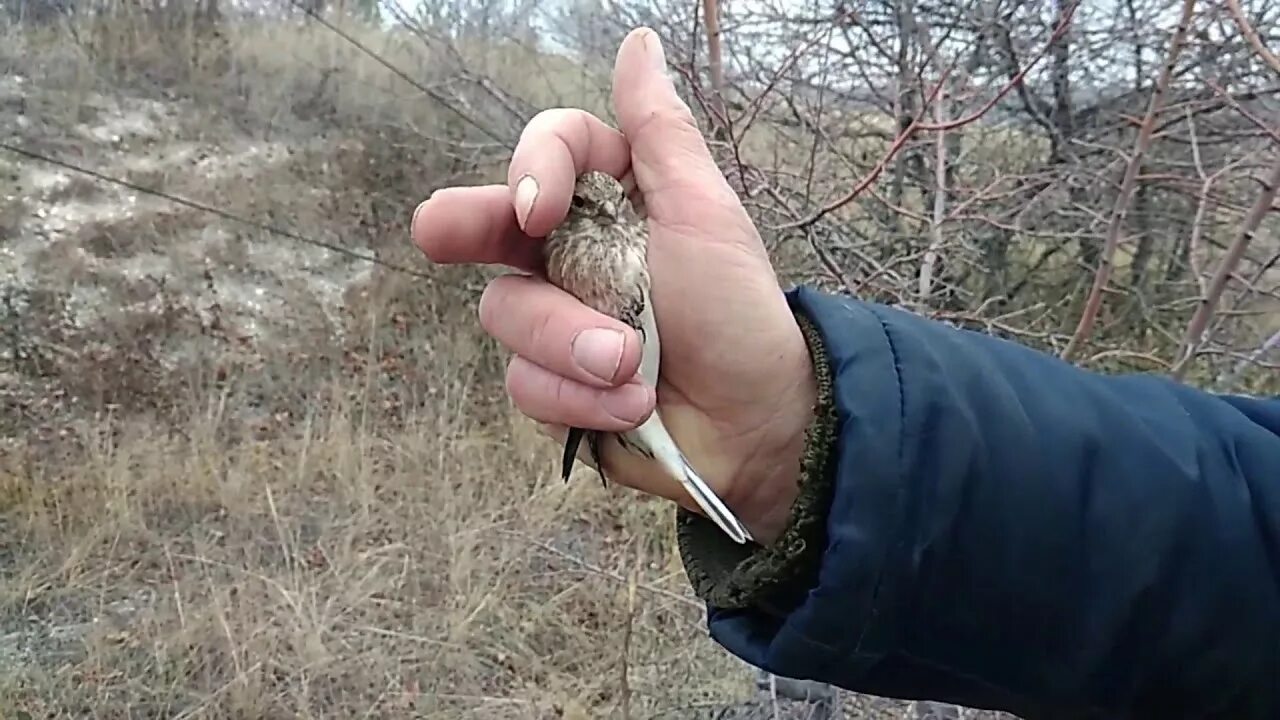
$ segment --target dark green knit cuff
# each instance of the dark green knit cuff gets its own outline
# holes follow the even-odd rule
[[[813,420],[807,430],[797,497],[793,505],[788,523],[776,542],[766,547],[754,543],[738,544],[723,534],[711,520],[682,508],[677,508],[677,540],[685,570],[697,595],[712,606],[719,608],[741,608],[786,603],[779,594],[808,585],[816,574],[826,542],[826,520],[833,486],[834,444],[837,421],[833,395],[831,371],[825,348],[817,327],[798,310],[794,310],[809,350],[818,391]]]

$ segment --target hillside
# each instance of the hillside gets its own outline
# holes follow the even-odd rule
[[[77,48],[28,36],[5,43],[0,82],[0,135],[7,143],[137,186],[132,188],[12,152],[0,153],[0,572],[0,718],[20,710],[32,717],[432,717],[523,718],[619,716],[624,703],[635,717],[818,717],[819,706],[764,698],[751,671],[706,639],[703,612],[684,581],[666,506],[582,478],[565,486],[556,477],[555,450],[506,404],[501,381],[502,356],[474,324],[474,307],[485,273],[432,268],[407,245],[408,213],[436,185],[467,180],[430,149],[406,152],[392,129],[317,122],[302,101],[267,123],[238,102],[172,80],[140,82],[106,74]],[[840,694],[846,717],[908,717],[909,704]],[[375,256],[420,276],[342,254],[315,243]],[[197,208],[144,191],[153,190],[206,206]]]
[[[499,181],[522,120],[541,108],[574,104],[607,116],[612,34],[649,12],[639,2],[605,13],[589,1],[559,20],[580,37],[581,62],[532,50],[545,23],[486,15],[435,18],[440,27],[373,28],[334,11],[315,21],[290,3],[235,3],[244,14],[206,19],[203,4],[99,2],[104,12],[0,28],[0,245],[0,720],[10,717],[831,718],[994,718],[994,714],[825,691],[823,703],[769,697],[769,683],[707,639],[703,610],[682,574],[668,504],[600,485],[587,469],[566,485],[558,479],[558,451],[513,409],[502,388],[506,355],[478,327],[475,304],[494,269],[433,267],[408,241],[411,210],[439,186]],[[1280,327],[1280,235],[1258,180],[1279,169],[1272,130],[1257,125],[1275,84],[1242,69],[1221,93],[1181,71],[1162,111],[1140,118],[1153,84],[1098,86],[1074,99],[1055,80],[1043,19],[1015,20],[1020,57],[1050,58],[1011,93],[1005,69],[948,81],[906,46],[936,42],[952,59],[995,64],[998,53],[965,47],[949,16],[922,23],[894,54],[876,42],[840,50],[841,23],[728,8],[733,41],[732,127],[707,133],[731,183],[742,193],[784,280],[842,289],[1060,354],[1088,312],[1096,322],[1075,361],[1097,371],[1173,373],[1193,314],[1234,247],[1241,250],[1186,380],[1237,392],[1274,392]],[[707,129],[713,124],[689,17],[663,17],[674,75]],[[1167,39],[1111,34],[1109,42],[1072,48],[1070,72],[1082,78],[1129,49],[1145,70]],[[1115,202],[1138,129],[1160,121],[1127,205]],[[870,91],[869,65],[877,78],[917,78],[920,87],[896,96]],[[915,137],[908,111],[935,81],[938,99]],[[1213,47],[1207,34],[1186,58],[1248,56],[1248,46]],[[891,35],[898,20],[869,5],[865,21]],[[1085,301],[1100,266],[1114,269],[1092,308]],[[766,62],[749,51],[769,43],[788,52]]]

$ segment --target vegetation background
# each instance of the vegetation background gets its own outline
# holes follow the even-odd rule
[[[1280,387],[1280,250],[1275,198],[1280,179],[1276,0],[684,0],[444,0],[416,5],[385,0],[0,0],[0,717],[334,717],[633,718],[979,716],[976,711],[837,694],[838,707],[768,698],[749,669],[706,639],[703,612],[682,574],[667,506],[581,477],[565,486],[556,478],[556,450],[510,407],[502,388],[503,354],[476,326],[474,305],[493,268],[433,268],[409,243],[412,208],[440,186],[497,181],[522,124],[541,108],[572,105],[609,117],[608,76],[620,37],[641,23],[662,33],[674,75],[766,238],[782,279],[854,294],[1032,345],[1101,372],[1164,372],[1221,392],[1276,393]]]

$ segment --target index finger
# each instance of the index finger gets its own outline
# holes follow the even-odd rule
[[[542,264],[539,243],[526,235],[517,227],[508,190],[503,184],[471,187],[452,187],[435,192],[416,209],[411,224],[411,235],[416,245],[434,262],[444,264],[466,263],[489,264],[502,264],[534,274],[539,273]]]
[[[518,222],[525,233],[533,237],[543,237],[561,222],[567,214],[577,176],[589,170],[603,171],[618,179],[626,178],[630,170],[630,147],[624,135],[590,113],[580,109],[559,108],[541,111],[526,125],[509,164],[508,183]]]

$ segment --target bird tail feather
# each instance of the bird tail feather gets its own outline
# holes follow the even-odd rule
[[[703,511],[727,534],[736,542],[741,544],[753,540],[748,530],[725,505],[711,489],[695,472],[682,454],[680,458],[683,477],[682,483]]]
[[[682,484],[705,514],[736,543],[744,543],[753,539],[749,531],[692,467],[669,434],[655,410],[641,426],[632,432],[641,446],[646,447],[660,464]]]
[[[562,479],[567,483],[574,465],[580,444],[586,431],[582,428],[570,427],[568,431],[562,457]]]

